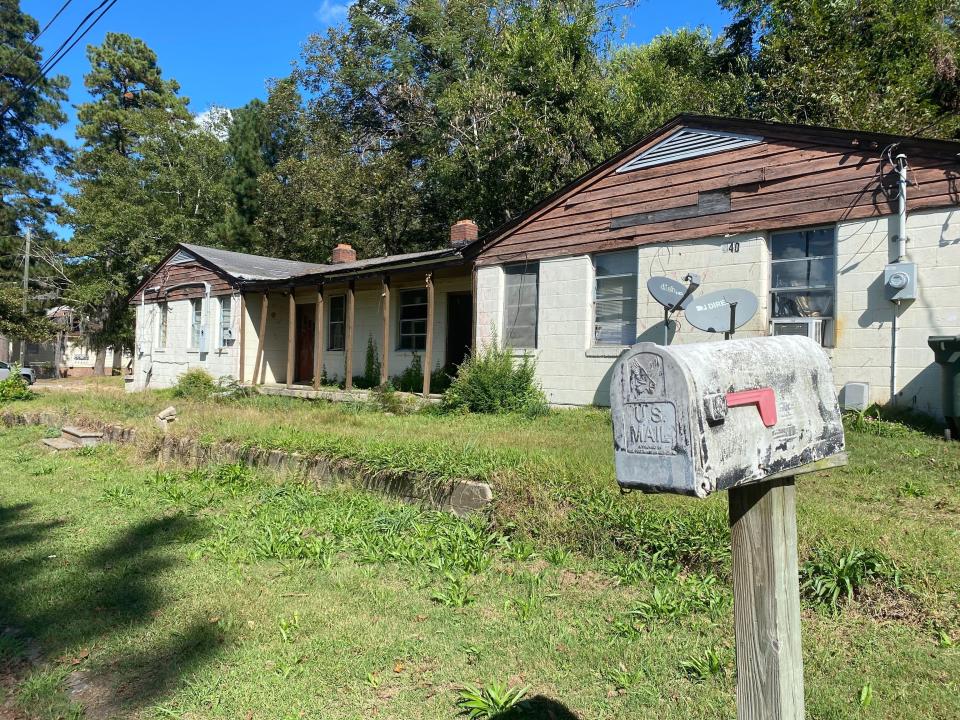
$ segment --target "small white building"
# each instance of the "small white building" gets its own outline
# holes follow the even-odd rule
[[[137,291],[138,319],[134,388],[166,386],[191,365],[257,382],[317,383],[322,369],[329,380],[360,373],[368,340],[376,342],[390,378],[405,367],[416,352],[428,369],[458,364],[466,350],[493,339],[536,356],[538,375],[549,400],[556,405],[608,404],[611,365],[623,349],[638,341],[664,341],[664,309],[646,292],[647,279],[659,275],[681,280],[689,273],[700,274],[700,293],[736,287],[754,292],[760,309],[739,334],[804,333],[820,341],[832,360],[838,388],[849,382],[868,384],[869,400],[942,415],[939,374],[927,337],[960,333],[960,143],[723,118],[680,116],[507,223],[476,240],[476,226],[465,220],[453,227],[450,247],[433,252],[355,262],[348,248],[338,248],[330,265],[307,265],[181,245]],[[671,343],[722,339],[692,328],[680,313],[667,327]],[[905,263],[910,287],[895,302],[887,280],[893,263]]]

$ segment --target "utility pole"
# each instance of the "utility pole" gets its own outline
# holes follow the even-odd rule
[[[26,317],[28,306],[29,271],[31,255],[32,230],[29,226],[26,230],[25,241],[24,263],[23,276],[23,291],[22,310],[24,318]],[[21,337],[20,341],[19,360],[19,364],[22,369],[25,357],[26,338]]]

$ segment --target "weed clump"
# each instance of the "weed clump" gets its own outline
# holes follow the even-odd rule
[[[0,381],[0,402],[9,402],[23,400],[29,400],[36,396],[34,392],[30,390],[29,385],[20,373],[20,369],[16,364],[10,368],[8,377]]]
[[[548,409],[546,398],[535,377],[536,362],[531,355],[525,354],[517,360],[511,348],[500,348],[495,338],[479,352],[473,354],[459,366],[458,373],[443,396],[443,407],[450,411],[464,411],[478,413],[520,413],[530,416],[544,415]]]
[[[898,589],[902,588],[901,573],[893,561],[877,551],[858,548],[852,548],[844,551],[832,548],[817,548],[800,569],[802,594],[817,604],[837,612],[843,604],[852,600],[869,585],[878,584]]]
[[[206,400],[217,390],[217,385],[213,377],[203,369],[195,368],[186,371],[178,377],[177,383],[172,388],[172,393],[174,397],[196,400]]]

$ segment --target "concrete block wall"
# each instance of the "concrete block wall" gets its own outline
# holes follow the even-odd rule
[[[616,359],[626,346],[594,346],[593,341],[593,294],[594,272],[592,256],[582,255],[540,261],[539,272],[538,346],[535,352],[539,379],[550,403],[557,405],[609,405],[609,377]],[[730,287],[747,287],[757,293],[762,305],[759,314],[741,331],[745,336],[764,334],[766,326],[766,287],[768,273],[757,273],[758,263],[766,263],[767,248],[764,236],[757,234],[734,237],[638,247],[637,341],[663,342],[663,309],[646,291],[646,281],[653,275],[665,275],[681,280],[688,271],[701,274],[704,292]],[[501,338],[504,296],[503,271],[498,265],[478,268],[477,281],[477,334],[482,342],[489,343],[493,327]],[[716,338],[682,323],[671,336],[673,342],[694,342]]]
[[[831,352],[837,385],[855,381],[870,382],[871,402],[887,403],[892,400],[896,405],[938,416],[942,414],[940,391],[940,370],[927,343],[928,335],[960,335],[960,209],[920,212],[908,214],[906,254],[904,260],[918,263],[918,296],[916,300],[902,302],[899,307],[886,299],[883,283],[884,266],[896,257],[896,217],[891,216],[865,221],[838,224],[837,341]],[[891,396],[895,313],[896,317],[896,389]]]
[[[167,343],[165,348],[158,347],[159,306],[154,303],[136,306],[136,320],[133,380],[126,385],[128,390],[158,389],[172,386],[183,373],[192,368],[203,368],[216,379],[222,376],[237,377],[239,369],[239,344],[237,340],[223,348],[217,347],[219,324],[219,298],[205,299],[205,320],[207,335],[207,353],[188,349],[190,328],[190,300],[181,300],[168,303]],[[231,302],[234,336],[239,337],[239,296],[231,296]]]
[[[947,210],[910,213],[906,260],[918,263],[918,299],[896,306],[885,298],[883,283],[884,266],[894,259],[895,217],[837,224],[836,333],[835,347],[825,349],[832,360],[837,388],[850,381],[870,382],[872,401],[884,403],[891,399],[894,311],[898,312],[895,404],[940,416],[940,371],[927,344],[927,336],[960,334],[960,207]],[[591,347],[593,263],[588,255],[540,261],[537,373],[550,402],[557,405],[608,404],[609,373],[622,347]],[[737,333],[741,336],[767,335],[770,321],[769,295],[770,271],[769,236],[764,233],[749,233],[738,236],[642,246],[638,248],[637,341],[663,342],[663,310],[645,290],[650,276],[665,275],[681,281],[688,271],[702,275],[700,294],[729,287],[745,287],[757,295],[760,307],[754,318]],[[503,272],[498,266],[483,266],[477,272],[477,334],[481,342],[490,342],[492,327],[502,338]],[[673,343],[723,340],[722,336],[693,329],[681,314],[679,328],[670,334]]]

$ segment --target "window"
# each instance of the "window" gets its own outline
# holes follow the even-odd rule
[[[408,290],[400,292],[399,315],[399,350],[424,350],[426,346],[427,322],[427,289]]]
[[[220,319],[219,324],[218,347],[224,347],[228,346],[233,343],[232,324],[232,296],[222,296],[219,300],[219,311]]]
[[[193,350],[199,350],[200,346],[202,331],[202,299],[196,298],[190,300],[190,308],[191,312],[190,327],[189,348]]]
[[[594,298],[594,331],[593,340],[596,345],[632,345],[636,340],[637,294],[637,275],[638,255],[636,250],[594,256],[595,275]]]
[[[504,330],[503,339],[505,346],[516,348],[531,349],[536,347],[537,334],[538,286],[538,263],[526,263],[528,264],[508,266],[504,268],[505,276]]]
[[[345,347],[345,296],[339,295],[330,298],[329,305],[328,342],[328,350],[335,351],[343,351]]]
[[[807,319],[821,319],[828,322],[833,316],[836,267],[835,262],[835,241],[833,228],[810,229],[771,234],[771,314],[774,326],[774,334],[795,334],[804,329],[803,334],[808,334],[823,343],[827,335],[824,331],[827,322],[817,322]]]
[[[157,342],[158,347],[162,349],[167,347],[168,323],[169,308],[167,303],[161,303],[159,306],[158,331]]]

